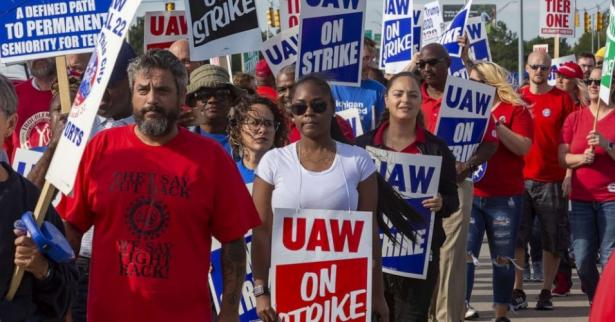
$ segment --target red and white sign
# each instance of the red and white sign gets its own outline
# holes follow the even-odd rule
[[[574,22],[575,4],[575,0],[540,0],[540,19],[539,36],[546,37],[559,36],[565,38],[570,38],[575,37],[575,27]]]
[[[533,46],[533,51],[541,51],[547,54],[550,52],[548,51],[549,45],[547,44],[536,44],[534,45]]]
[[[173,42],[183,39],[187,39],[188,29],[184,11],[174,11],[170,12],[164,11],[156,11],[152,12],[146,12],[144,23],[144,47],[145,51],[156,48],[166,49],[170,47]]]
[[[317,321],[371,321],[372,275],[371,263],[372,259],[372,214],[368,212],[301,209],[279,209],[275,209],[273,227],[271,261],[273,275],[272,284],[272,292],[273,304],[282,322]]]
[[[291,28],[299,25],[299,21],[300,9],[301,0],[280,0],[279,4],[280,16],[280,20],[281,30],[287,30]]]

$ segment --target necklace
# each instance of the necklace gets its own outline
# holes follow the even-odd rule
[[[321,165],[322,164],[329,164],[334,160],[335,156],[335,146],[332,150],[334,151],[326,151],[324,156],[317,158],[319,157],[309,157],[309,154],[303,151],[300,147],[300,142],[301,141],[297,142],[297,149],[300,163],[305,166],[305,162],[313,163]]]

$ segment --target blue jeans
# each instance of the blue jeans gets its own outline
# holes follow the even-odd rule
[[[506,197],[474,197],[467,244],[468,255],[478,258],[485,231],[487,235],[493,268],[492,280],[493,286],[493,303],[506,305],[510,304],[515,275],[515,268],[510,261],[514,260],[518,225],[523,209],[521,195]],[[467,282],[466,299],[469,303],[473,289],[475,265],[470,259],[467,264]],[[495,260],[499,257],[508,259],[509,263],[502,265],[497,265]]]
[[[596,264],[596,260],[599,253],[600,257],[600,263],[604,266],[608,261],[612,250],[615,246],[615,201],[603,202],[585,202],[572,200],[572,212],[570,216],[570,221],[573,243],[573,247],[578,273],[587,293],[589,300],[592,301],[599,279],[599,274]]]

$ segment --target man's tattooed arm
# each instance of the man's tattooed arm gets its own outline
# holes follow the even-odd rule
[[[241,290],[245,279],[246,269],[246,246],[244,238],[227,243],[222,244],[221,251],[221,256],[223,280],[223,293],[220,311],[220,316],[231,317],[238,316],[241,294]]]

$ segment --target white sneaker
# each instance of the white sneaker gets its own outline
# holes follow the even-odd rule
[[[532,276],[531,280],[535,282],[542,282],[543,280],[543,275],[542,262],[535,262],[533,263],[532,264]]]
[[[465,320],[473,320],[479,318],[479,313],[472,307],[468,304],[466,306]]]

